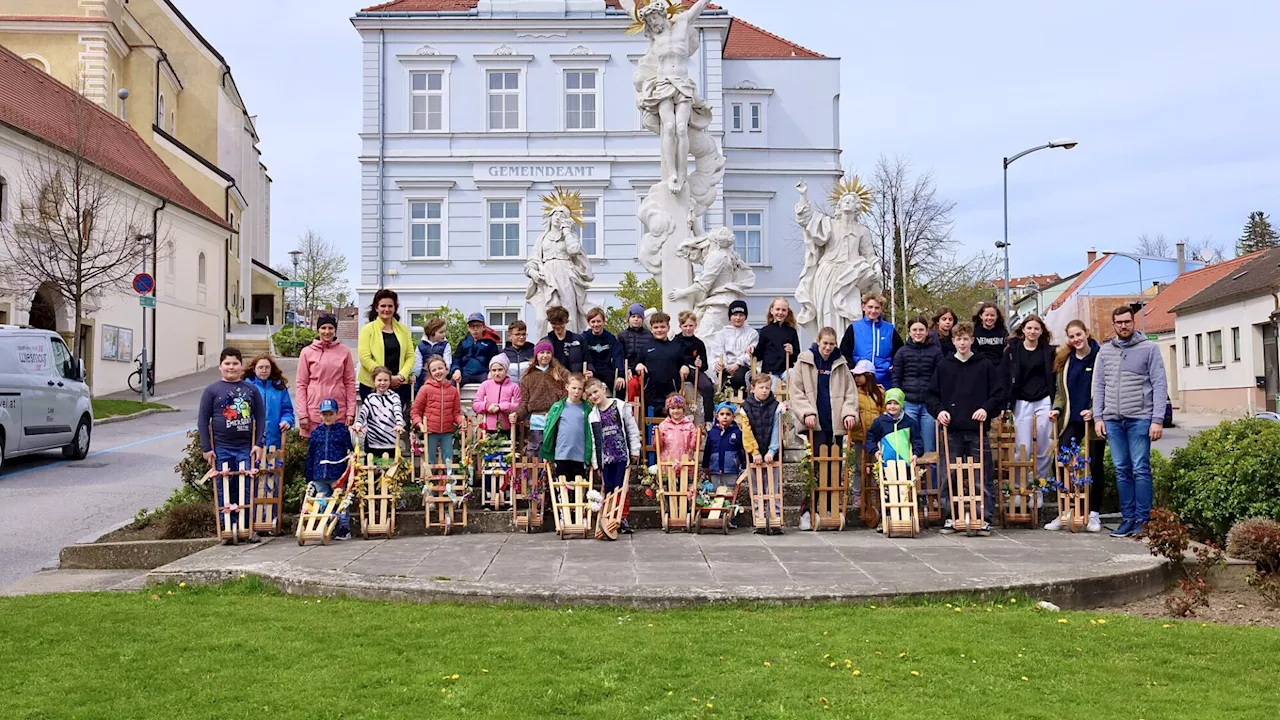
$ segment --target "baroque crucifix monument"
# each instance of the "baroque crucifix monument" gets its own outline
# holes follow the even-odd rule
[[[717,141],[706,131],[712,121],[712,108],[699,93],[689,73],[689,60],[700,47],[693,23],[708,6],[709,0],[698,0],[687,8],[678,0],[621,0],[634,21],[628,33],[643,33],[650,43],[647,53],[638,62],[633,78],[644,126],[660,137],[661,176],[639,205],[638,216],[646,229],[638,250],[638,258],[648,271],[659,278],[665,293],[664,310],[670,314],[693,307],[694,294],[681,292],[693,285],[693,264],[680,249],[688,240],[706,235],[701,219],[715,201],[718,187],[724,176],[725,160]]]

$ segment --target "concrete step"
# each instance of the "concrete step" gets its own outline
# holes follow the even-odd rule
[[[243,354],[246,363],[250,361],[253,356],[270,353],[271,346],[269,339],[263,338],[235,338],[228,336],[227,345],[238,348]]]

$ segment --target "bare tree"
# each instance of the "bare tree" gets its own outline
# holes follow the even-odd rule
[[[337,303],[340,297],[345,299],[350,293],[344,276],[347,270],[347,258],[338,247],[310,229],[297,238],[296,250],[300,251],[295,280],[305,281],[306,285],[296,294],[299,305],[295,310],[304,311],[319,307],[326,307]],[[276,267],[279,271],[291,277],[295,274],[294,267],[290,264]]]
[[[1209,265],[1222,261],[1226,256],[1225,247],[1210,237],[1206,237],[1197,242],[1185,236],[1171,243],[1163,234],[1152,235],[1144,233],[1138,236],[1133,252],[1140,255],[1163,258],[1176,258],[1176,248],[1178,244],[1183,244],[1186,258],[1199,261]]]
[[[47,149],[31,154],[24,162],[24,191],[12,223],[0,227],[9,260],[5,269],[9,284],[16,293],[29,298],[42,291],[52,291],[74,308],[74,341],[76,357],[82,357],[80,324],[96,307],[94,302],[112,291],[126,288],[130,278],[142,269],[141,258],[153,239],[142,232],[151,220],[139,207],[139,201],[121,189],[121,184],[87,158],[95,123],[110,121],[88,101],[76,96],[68,99],[69,114],[74,126],[69,146],[59,149]]]
[[[1226,247],[1220,242],[1214,241],[1212,237],[1207,236],[1198,241],[1186,240],[1186,253],[1187,257],[1196,259],[1208,265],[1216,264],[1228,258]]]
[[[1146,256],[1164,258],[1174,257],[1174,249],[1163,234],[1151,235],[1143,232],[1138,237],[1133,250],[1135,254]]]

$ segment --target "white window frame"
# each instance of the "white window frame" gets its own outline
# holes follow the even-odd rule
[[[1219,368],[1225,366],[1224,359],[1224,351],[1223,332],[1220,328],[1206,332],[1207,356],[1207,363],[1210,368]],[[1217,344],[1217,358],[1214,357],[1214,341],[1216,337]]]
[[[406,132],[417,134],[437,134],[450,132],[451,82],[451,71],[453,62],[457,59],[456,55],[439,53],[429,46],[422,46],[413,54],[396,55],[402,69],[404,107],[403,114],[403,127]],[[442,87],[439,92],[442,97],[441,118],[441,128],[437,130],[413,130],[413,73],[427,73],[438,72],[442,73]]]
[[[585,228],[578,228],[580,239],[583,243],[584,254],[589,258],[602,260],[605,256],[604,246],[603,221],[604,199],[602,195],[589,195],[583,192],[581,199],[585,203],[591,202],[595,203],[595,213],[590,220],[595,226],[595,252],[587,252],[585,235]]]
[[[413,262],[431,262],[448,260],[448,198],[441,196],[414,196],[405,198],[404,213],[404,226],[405,260]],[[440,255],[436,256],[425,255],[419,256],[413,254],[413,245],[412,228],[414,224],[420,224],[427,226],[437,223],[440,227]],[[427,216],[417,222],[412,216],[413,205],[419,203],[440,203],[440,217],[434,220]],[[428,233],[424,231],[424,253],[429,241]],[[424,214],[428,214],[429,207],[424,207]]]
[[[435,308],[416,308],[407,310],[405,316],[407,325],[410,331],[411,337],[415,348],[424,336],[423,329],[424,323],[413,323],[414,316],[419,314],[425,316],[433,314],[441,308],[437,307]],[[450,357],[446,362],[453,362]]]
[[[407,127],[411,133],[442,133],[448,131],[448,98],[448,67],[419,67],[408,69],[408,95],[407,112],[408,116]],[[424,124],[421,129],[414,126],[415,114],[413,104],[416,97],[425,97],[427,105],[424,111]],[[429,102],[432,97],[440,97],[440,127],[431,129]],[[440,87],[437,91],[429,89],[431,75],[440,75]],[[414,89],[414,79],[416,75],[424,75],[424,90]]]
[[[482,75],[484,82],[484,125],[485,131],[498,133],[509,132],[525,132],[525,110],[527,85],[526,81],[527,75],[524,67],[511,66],[513,67],[486,67]],[[490,99],[496,92],[506,96],[512,94],[510,90],[504,89],[499,91],[491,90],[489,86],[490,78],[493,73],[516,73],[518,86],[514,94],[517,98],[517,127],[511,128],[507,127],[497,128],[492,127],[489,106]],[[504,107],[504,126],[506,111]]]
[[[158,94],[158,103],[155,121],[155,125],[163,129],[165,122],[165,118],[166,104],[164,92]]]
[[[486,324],[492,329],[500,335],[501,340],[500,344],[504,346],[507,340],[506,334],[508,325],[515,320],[523,320],[523,310],[520,308],[497,306],[499,307],[485,307]],[[512,319],[501,322],[496,324],[493,319],[494,313],[511,314]]]
[[[764,104],[757,102],[749,103],[748,124],[750,132],[757,133],[763,132],[764,126]]]
[[[524,260],[526,255],[526,229],[524,221],[525,213],[525,199],[517,197],[495,197],[484,198],[484,233],[483,238],[485,255],[485,259],[502,261],[507,260]],[[516,218],[502,218],[503,225],[516,223],[519,231],[517,254],[513,255],[493,255],[491,243],[491,227],[494,223],[490,215],[492,203],[516,203],[518,209]]]
[[[599,132],[604,128],[602,111],[603,105],[603,69],[596,67],[563,67],[561,71],[561,128],[566,132]],[[571,93],[580,97],[589,95],[594,98],[594,125],[590,127],[569,128],[568,101]],[[568,88],[568,73],[590,74],[594,76],[595,87],[591,90],[585,91],[581,89],[572,90]],[[581,117],[581,105],[579,105],[579,117]]]
[[[737,244],[737,232],[748,233],[753,226],[747,224],[739,225],[734,222],[734,214],[760,214],[760,224],[758,228],[760,235],[760,259],[755,262],[750,261],[746,255],[741,255],[743,261],[751,266],[762,266],[767,265],[768,258],[767,249],[767,226],[768,221],[767,208],[760,206],[746,206],[742,207],[733,207],[728,210],[729,227],[735,237],[734,247],[736,252]]]
[[[743,132],[744,118],[743,103],[731,103],[730,118],[730,124],[731,132],[739,133]]]
[[[1240,362],[1242,357],[1242,347],[1241,328],[1238,326],[1231,328],[1232,346],[1233,349],[1232,362]]]
[[[197,261],[197,303],[203,306],[207,304],[207,257],[205,252],[200,251]]]

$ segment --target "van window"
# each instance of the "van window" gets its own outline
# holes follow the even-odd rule
[[[54,364],[61,376],[67,379],[75,379],[76,371],[75,364],[68,349],[60,338],[50,338],[52,346]]]

